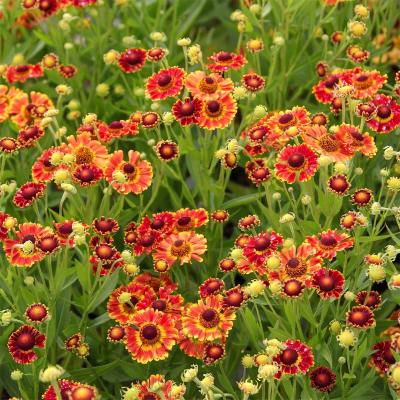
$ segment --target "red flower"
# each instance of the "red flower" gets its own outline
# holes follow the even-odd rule
[[[247,62],[246,58],[241,54],[232,53],[223,51],[219,51],[221,52],[215,53],[207,59],[213,63],[207,64],[207,68],[215,72],[224,72],[230,70],[230,69],[237,70],[241,69]]]
[[[375,143],[374,138],[367,133],[361,133],[359,129],[353,125],[345,124],[341,124],[336,132],[336,136],[338,140],[348,145],[351,152],[359,152],[364,155],[368,157],[372,157],[376,155],[377,149]]]
[[[263,265],[267,258],[269,256],[275,251],[277,250],[278,246],[282,244],[283,240],[282,236],[273,231],[269,232],[264,232],[259,234],[255,236],[251,236],[244,248],[243,251],[244,256],[247,257],[250,262],[259,265]]]
[[[119,226],[117,221],[115,220],[116,219],[103,217],[97,218],[95,219],[92,224],[94,231],[98,234],[103,236],[107,236],[115,233],[119,230]]]
[[[153,374],[146,380],[131,386],[137,391],[138,395],[137,400],[179,400],[184,393],[184,389],[182,389],[176,397],[172,392],[172,387],[174,382],[170,380],[165,380],[164,376],[157,374]]]
[[[345,280],[343,274],[336,270],[322,268],[313,275],[312,280],[312,285],[316,290],[318,294],[321,298],[325,300],[329,298],[334,298],[338,299],[342,295],[343,291],[343,287]]]
[[[199,287],[199,293],[200,297],[204,299],[205,298],[212,295],[216,295],[221,293],[225,285],[223,280],[216,278],[208,278],[207,280],[202,283]]]
[[[336,375],[330,368],[323,366],[319,366],[311,371],[309,375],[310,377],[311,386],[315,389],[321,392],[330,392],[336,384]]]
[[[172,97],[177,96],[183,87],[183,83],[185,74],[184,70],[178,67],[171,67],[166,69],[163,69],[149,77],[146,84],[146,90],[149,97],[153,100],[160,100],[164,99],[168,97]]]
[[[139,311],[132,317],[132,323],[135,327],[128,326],[125,328],[126,336],[126,349],[130,352],[133,359],[142,364],[155,360],[162,360],[168,357],[168,353],[175,344],[178,338],[178,332],[174,325],[174,321],[168,315],[156,310],[148,309]]]
[[[39,64],[28,64],[26,65],[9,66],[6,71],[5,77],[10,84],[17,82],[24,82],[30,78],[38,78],[43,76],[44,72],[42,66]]]
[[[48,307],[40,303],[35,303],[27,307],[24,314],[26,319],[31,323],[35,323],[39,324],[43,322],[48,319],[49,319],[49,312]]]
[[[139,48],[132,48],[124,51],[120,56],[118,62],[120,67],[123,72],[128,73],[133,73],[138,71],[142,69],[146,61],[146,50]]]
[[[21,147],[32,147],[36,142],[38,140],[45,134],[44,130],[37,126],[33,125],[24,128],[19,131],[17,139]]]
[[[300,373],[306,373],[314,364],[314,359],[311,348],[305,344],[298,340],[292,340],[288,339],[285,343],[285,347],[278,355],[273,358],[273,361],[277,363],[280,367],[282,372],[286,374],[294,375]]]
[[[264,88],[265,84],[265,80],[260,75],[253,73],[249,73],[242,76],[241,81],[242,84],[248,91],[252,92],[256,92],[260,91]]]
[[[66,65],[60,64],[57,69],[57,70],[61,76],[62,75],[64,78],[69,79],[76,75],[78,72],[78,71],[77,67],[71,64],[72,65]]]
[[[383,376],[389,370],[390,366],[396,362],[394,355],[393,356],[394,351],[390,340],[380,342],[376,343],[372,348],[374,351],[371,357],[372,362],[379,374]]]
[[[167,162],[171,161],[175,159],[179,156],[179,149],[178,144],[170,140],[162,140],[157,143],[154,147],[154,149],[158,158],[162,161]]]
[[[349,77],[346,81],[346,77],[344,73],[338,73],[336,74],[329,74],[325,79],[321,80],[318,84],[313,87],[313,92],[317,101],[321,103],[330,104],[334,98],[334,91],[335,87],[344,82],[345,84],[349,79]]]
[[[93,164],[82,164],[77,166],[73,172],[72,176],[73,180],[83,187],[93,185],[100,181],[103,177],[103,172],[100,168]]]
[[[178,232],[189,231],[200,227],[208,223],[208,215],[207,211],[203,208],[193,209],[183,208],[176,211],[175,216],[175,223],[174,230]]]
[[[37,199],[42,197],[46,188],[46,185],[42,183],[27,182],[19,188],[16,192],[14,196],[13,201],[16,206],[20,208],[24,208],[29,206]]]
[[[349,235],[345,233],[341,233],[335,230],[330,229],[330,230],[325,231],[316,236],[310,236],[306,237],[306,241],[315,248],[318,253],[324,258],[331,260],[335,257],[337,252],[344,250],[353,246],[353,239],[349,237]]]
[[[197,124],[199,120],[200,116],[200,112],[202,108],[202,104],[201,100],[196,98],[192,99],[186,97],[183,102],[179,100],[172,106],[172,111],[177,121],[183,126],[191,124]]]
[[[331,176],[328,181],[327,186],[328,190],[338,195],[339,196],[343,196],[347,194],[351,186],[351,184],[348,179],[346,175],[338,174],[340,175]]]
[[[57,381],[61,394],[62,399],[75,400],[94,400],[98,399],[98,392],[96,388],[92,386],[69,380],[62,379]],[[42,400],[58,400],[57,392],[51,384],[46,391],[42,396]]]
[[[400,106],[395,100],[390,97],[383,94],[378,94],[380,95],[375,96],[370,103],[376,108],[376,115],[367,121],[367,125],[373,130],[379,133],[385,134],[390,132],[396,129],[400,124]]]
[[[220,360],[225,356],[225,347],[223,344],[215,343],[209,343],[205,345],[203,355],[203,360],[206,365],[210,365],[215,363]]]
[[[60,146],[58,147],[51,147],[43,151],[43,152],[36,160],[32,167],[32,178],[34,182],[48,182],[53,180],[54,172],[63,167],[60,165],[53,165],[51,161],[52,155],[57,152],[62,154],[65,153],[65,148]]]
[[[123,341],[125,337],[125,331],[124,327],[117,325],[118,326],[113,326],[108,329],[107,334],[107,339],[112,343],[118,343]]]
[[[354,306],[351,310],[346,313],[346,323],[351,326],[355,328],[366,329],[370,327],[375,326],[375,318],[373,313],[368,306],[360,305],[362,306]]]
[[[232,309],[234,310],[244,305],[248,299],[248,297],[244,292],[240,285],[238,285],[224,292],[223,303],[223,307],[226,309]]]
[[[44,348],[46,339],[44,335],[39,332],[38,330],[31,326],[27,325],[23,325],[11,334],[8,340],[8,349],[11,355],[15,362],[22,364],[26,364],[31,363],[37,360],[38,356],[33,349],[35,347]]]
[[[290,183],[295,183],[296,178],[301,182],[309,180],[313,176],[314,176],[318,168],[317,156],[305,143],[300,145],[290,146],[285,147],[279,154],[275,165],[276,173],[276,177],[281,180]]]
[[[377,291],[360,291],[356,296],[355,300],[357,305],[364,305],[368,307],[372,310],[378,309],[380,306],[382,301],[381,296]]]

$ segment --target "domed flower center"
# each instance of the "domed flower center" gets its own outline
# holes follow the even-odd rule
[[[220,289],[221,285],[220,281],[214,280],[209,282],[208,281],[206,289],[209,294],[210,292],[210,294]]]
[[[186,241],[182,240],[175,240],[172,246],[171,251],[172,255],[173,255],[176,257],[182,257],[186,255],[190,252],[190,246]]]
[[[181,107],[181,112],[184,116],[188,116],[193,114],[195,109],[195,107],[192,101],[187,101],[183,103]]]
[[[370,86],[371,86],[372,81],[369,75],[363,74],[361,75],[359,75],[354,81],[354,86],[359,89],[364,89],[369,87]]]
[[[227,62],[231,60],[232,59],[232,55],[228,52],[221,52],[220,54],[219,52],[217,59],[218,57],[218,61],[225,62]]]
[[[58,232],[62,235],[67,236],[71,234],[72,232],[72,222],[68,223],[65,223],[59,226],[58,228]]]
[[[95,398],[95,392],[91,389],[87,387],[78,387],[71,392],[70,397],[71,400],[94,400]]]
[[[218,345],[210,345],[206,350],[206,352],[207,356],[212,358],[214,359],[218,359],[223,355],[224,351],[222,346]]]
[[[381,119],[386,119],[390,117],[392,113],[391,110],[391,108],[387,106],[383,106],[383,105],[378,107],[377,112],[378,117],[383,118]]]
[[[327,386],[330,382],[330,378],[329,374],[321,372],[322,373],[318,373],[315,377],[315,381],[317,385],[322,387]]]
[[[343,176],[336,176],[335,178],[331,180],[330,184],[331,188],[338,192],[344,192],[348,189],[349,185],[346,178]]]
[[[19,349],[25,351],[31,350],[35,345],[35,338],[32,334],[28,333],[23,333],[21,334],[20,334],[16,341],[16,343]]]
[[[282,125],[286,125],[293,121],[294,117],[292,113],[285,113],[279,118],[278,123]]]
[[[285,270],[288,275],[292,277],[297,277],[302,275],[307,271],[307,267],[305,263],[301,262],[298,258],[292,258],[287,262]]]
[[[112,230],[114,226],[113,222],[109,220],[97,220],[95,223],[96,227],[99,231],[106,232]]]
[[[330,89],[333,89],[334,86],[338,84],[339,80],[339,78],[335,76],[331,76],[327,78],[325,82],[325,86]]]
[[[267,132],[265,128],[258,128],[254,130],[249,135],[252,140],[260,140],[265,136]]]
[[[217,312],[213,309],[206,309],[201,315],[200,317],[202,325],[208,328],[211,328],[217,326],[219,321],[219,317]]]
[[[283,289],[285,294],[291,297],[300,295],[303,289],[302,283],[299,281],[295,279],[293,279],[286,282]]]
[[[332,137],[332,136],[327,134],[327,135],[322,136],[319,140],[319,144],[322,149],[327,152],[334,152],[339,149],[339,144],[337,140]]]
[[[79,165],[82,164],[91,164],[94,158],[94,154],[91,149],[85,146],[81,146],[76,150],[75,155],[75,163]]]
[[[84,167],[79,171],[77,175],[78,179],[79,179],[84,182],[90,182],[95,178],[93,170],[89,167]]]
[[[35,305],[30,308],[27,313],[30,319],[34,321],[39,321],[43,320],[46,317],[47,313],[47,312],[46,308],[42,305],[38,304],[39,305]]]
[[[122,129],[123,127],[123,126],[122,122],[118,121],[114,121],[109,124],[109,128],[114,129]]]
[[[167,306],[166,302],[160,299],[156,300],[152,303],[152,305],[153,309],[161,311],[165,311]]]
[[[134,52],[130,52],[124,56],[124,60],[130,65],[134,65],[141,62],[141,58],[140,54]]]
[[[218,84],[214,78],[210,76],[206,76],[200,81],[199,85],[199,89],[204,92],[210,94],[215,93],[218,87]]]
[[[357,141],[362,141],[364,137],[363,137],[362,133],[357,130],[352,130],[350,133],[351,137]]]
[[[295,364],[298,358],[298,354],[296,350],[288,348],[288,349],[283,350],[283,351],[281,354],[280,359],[282,363],[288,366]]]
[[[38,248],[45,252],[51,252],[58,247],[58,241],[55,236],[50,236],[48,237],[43,238],[38,242],[37,246],[40,247]]]
[[[31,127],[29,127],[24,130],[24,136],[27,138],[33,138],[37,136],[39,132],[39,129],[37,127],[33,126]]]
[[[17,73],[23,73],[28,72],[30,68],[29,67],[28,65],[20,65],[21,66],[17,66],[15,69]]]
[[[207,102],[207,110],[210,114],[215,115],[217,115],[220,111],[221,107],[219,102],[215,100],[214,100]]]
[[[367,322],[369,318],[369,314],[367,312],[363,311],[355,311],[350,314],[349,319],[352,322],[358,325],[362,325],[366,323]]]
[[[332,235],[325,235],[321,237],[320,242],[322,246],[329,248],[335,247],[338,243],[334,236]]]
[[[165,222],[161,219],[154,219],[156,220],[152,221],[150,225],[152,229],[158,230],[163,228],[165,224]]]
[[[123,166],[123,172],[129,175],[133,174],[135,171],[135,166],[129,163],[125,163]]]
[[[305,163],[305,158],[303,154],[299,153],[295,153],[291,155],[290,155],[288,159],[288,165],[293,168],[296,169],[298,169],[302,167]]]
[[[191,222],[191,217],[187,216],[182,216],[184,217],[179,218],[177,222],[179,226],[183,227],[189,225]]]
[[[21,242],[24,243],[28,241],[32,242],[33,243],[37,242],[36,241],[36,239],[34,235],[27,234],[29,235],[25,235],[22,239]]]
[[[155,241],[155,237],[150,233],[143,235],[143,236],[140,241],[141,245],[144,247],[150,247]]]
[[[383,352],[382,357],[388,364],[394,364],[395,362],[396,361],[390,348]]]
[[[143,396],[143,400],[159,400],[159,396],[154,393],[148,393]]]
[[[158,86],[163,87],[163,88],[169,86],[172,81],[172,77],[170,74],[164,73],[166,74],[162,74],[158,77],[157,82]]]
[[[226,302],[229,306],[238,307],[241,305],[244,299],[243,294],[240,292],[235,292],[229,294],[226,299]]]
[[[160,48],[153,48],[155,49],[151,49],[148,53],[150,57],[158,57],[162,55],[163,54],[163,50]]]
[[[145,126],[149,126],[153,125],[157,122],[158,118],[157,114],[153,113],[150,113],[143,116],[142,122]]]
[[[268,178],[270,174],[268,168],[259,168],[251,174],[256,179],[260,180]]]
[[[335,284],[335,280],[330,276],[323,276],[319,278],[318,283],[319,286],[321,290],[328,292],[334,289],[336,285]]]
[[[21,193],[24,198],[24,199],[28,200],[33,198],[39,191],[39,190],[37,187],[33,186],[27,186],[22,189]]]
[[[15,150],[17,146],[17,144],[15,140],[9,138],[5,138],[1,140],[0,139],[0,144],[3,149],[10,151]]]
[[[254,248],[258,251],[263,251],[265,250],[270,246],[271,242],[269,237],[260,237],[255,240]]]
[[[159,334],[158,330],[156,326],[152,324],[148,324],[141,329],[141,335],[145,340],[149,342],[153,342],[157,341]]]
[[[102,259],[109,259],[113,257],[115,253],[115,250],[108,245],[106,244],[102,244],[98,246],[97,245],[96,252],[97,256]]]

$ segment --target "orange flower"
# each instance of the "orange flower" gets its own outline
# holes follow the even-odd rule
[[[67,138],[68,142],[68,149],[74,157],[74,164],[77,166],[85,164],[92,164],[96,166],[102,170],[106,167],[108,158],[107,148],[98,141],[92,139],[90,133],[84,132],[76,136],[70,136]]]
[[[128,326],[125,328],[126,338],[125,338],[127,350],[131,353],[132,358],[139,363],[144,364],[154,360],[162,360],[168,357],[168,353],[175,344],[178,338],[178,332],[174,325],[174,321],[167,315],[157,310],[147,309],[146,310],[138,311],[132,319],[132,323],[136,327]]]
[[[223,97],[216,99],[208,101],[203,101],[202,108],[199,120],[199,126],[206,129],[210,130],[217,129],[223,129],[227,127],[232,121],[236,114],[237,110],[237,105],[233,97],[229,94]]]
[[[27,125],[33,122],[38,121],[43,117],[45,112],[55,107],[47,95],[33,91],[28,95],[22,92],[16,92],[10,100],[9,110],[10,118],[19,128],[23,128]]]
[[[165,260],[169,266],[173,266],[174,262],[179,261],[181,265],[188,263],[193,259],[199,262],[203,260],[201,256],[207,249],[207,242],[204,236],[195,233],[191,231],[186,232],[180,232],[176,234],[172,234],[165,238],[157,247],[153,256],[154,260]]]
[[[148,189],[151,184],[153,175],[153,170],[151,165],[148,161],[140,159],[140,153],[133,150],[129,150],[128,155],[128,162],[124,161],[123,150],[118,150],[110,156],[105,172],[105,176],[107,180],[114,189],[120,193],[125,195],[129,193],[140,194],[147,189]]]
[[[187,231],[195,229],[207,224],[209,219],[207,211],[203,208],[194,209],[194,210],[186,208],[180,209],[175,213],[175,225],[174,229],[176,232]]]
[[[202,101],[197,98],[191,99],[186,97],[183,101],[179,100],[172,106],[172,111],[177,122],[184,126],[191,124],[197,124],[200,116],[200,112],[202,108]]]
[[[372,157],[376,155],[377,149],[375,143],[374,138],[367,133],[361,133],[359,129],[353,125],[345,124],[341,124],[338,129],[335,135],[340,142],[348,144],[351,152],[359,152],[368,157]]]
[[[202,99],[200,100],[208,101],[216,99],[232,92],[234,85],[231,79],[222,77],[223,76],[217,73],[212,73],[208,75],[202,71],[196,71],[187,75],[185,82],[186,87],[192,95],[193,97]]]
[[[288,248],[283,248],[279,254],[281,265],[279,273],[279,277],[281,281],[286,281],[284,280],[294,278],[305,281],[316,271],[322,268],[323,262],[322,257],[318,255],[313,247],[307,243],[302,243],[296,250],[296,246],[292,246]]]
[[[202,342],[225,338],[233,326],[233,321],[235,320],[236,316],[232,310],[223,308],[222,296],[218,295],[219,296],[210,296],[195,303],[188,303],[184,310],[182,317],[182,332],[189,337],[202,341]]]
[[[184,70],[178,67],[172,67],[165,69],[163,69],[149,77],[146,84],[146,91],[151,100],[160,100],[164,99],[168,97],[172,97],[177,96],[182,89],[185,74]]]
[[[369,98],[375,95],[383,86],[387,80],[387,75],[381,75],[377,70],[367,71],[359,67],[357,67],[352,70],[350,70],[347,74],[349,78],[349,83],[354,86],[355,90],[352,96],[357,99],[362,99]]]
[[[287,146],[278,155],[275,165],[275,171],[276,177],[280,180],[285,181],[291,184],[295,182],[296,178],[301,182],[309,180],[313,176],[314,176],[318,168],[317,155],[305,144],[294,146]]]
[[[302,134],[302,138],[305,144],[306,144],[322,155],[329,156],[333,160],[338,162],[345,161],[349,159],[353,156],[353,152],[351,147],[346,142],[342,140],[335,134],[330,134],[327,130],[325,126],[314,125],[306,128]]]

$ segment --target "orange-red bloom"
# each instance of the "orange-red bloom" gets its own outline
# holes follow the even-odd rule
[[[186,87],[192,95],[193,97],[198,98],[204,101],[210,101],[231,93],[234,87],[234,84],[230,78],[225,78],[221,75],[217,73],[212,73],[208,75],[202,71],[196,71],[187,75],[185,82]]]
[[[204,236],[191,231],[186,231],[169,235],[158,245],[153,256],[154,260],[165,260],[170,267],[177,261],[182,265],[186,263],[190,263],[193,259],[199,262],[203,260],[201,256],[207,249],[207,242]]]
[[[343,294],[344,277],[342,273],[336,270],[322,268],[313,274],[312,281],[312,285],[316,290],[318,294],[321,298],[325,300],[332,297],[337,299]]]
[[[184,70],[178,67],[171,67],[166,69],[163,69],[149,77],[146,84],[146,90],[149,97],[153,100],[160,100],[164,99],[168,97],[173,97],[179,94],[183,87],[183,83],[185,74]]]
[[[119,66],[123,72],[128,73],[133,73],[138,71],[142,69],[146,61],[146,50],[139,48],[132,48],[126,50],[122,53],[120,55],[118,62]]]
[[[13,199],[13,203],[20,208],[24,208],[29,206],[37,199],[43,196],[46,188],[46,184],[41,183],[28,182],[23,185],[17,190]]]
[[[155,360],[162,360],[168,357],[168,353],[175,344],[178,338],[178,332],[174,325],[174,321],[168,315],[157,310],[148,309],[136,312],[132,320],[132,324],[136,327],[128,326],[125,328],[126,336],[126,349],[130,352],[133,359],[142,364]]]
[[[247,62],[246,58],[242,54],[230,53],[232,52],[219,51],[221,52],[215,53],[208,58],[211,63],[207,64],[207,68],[215,72],[224,72],[230,70],[230,69],[237,70],[241,69]]]
[[[313,176],[314,176],[318,168],[317,156],[305,143],[300,145],[292,146],[286,146],[279,154],[275,166],[275,173],[277,178],[288,183],[294,183],[297,178],[301,182],[309,180]]]
[[[372,118],[368,120],[367,125],[373,130],[379,133],[384,134],[391,132],[397,128],[400,124],[400,105],[393,99],[389,96],[383,94],[379,94],[372,99],[370,103],[372,106],[376,108],[376,114]]]
[[[352,247],[353,245],[353,240],[348,234],[339,232],[336,230],[331,229],[320,233],[319,235],[307,236],[306,241],[315,248],[318,253],[324,258],[331,260],[335,257],[338,251],[342,251]]]
[[[233,326],[233,322],[236,317],[235,313],[230,309],[224,309],[223,307],[222,296],[218,295],[219,296],[209,296],[200,300],[196,303],[189,303],[185,308],[182,317],[182,330],[184,334],[192,338],[202,341],[211,341],[224,338],[226,337]]]
[[[191,124],[197,124],[199,120],[202,107],[202,103],[200,99],[196,98],[192,99],[186,97],[183,101],[179,100],[174,104],[172,108],[172,112],[179,123],[184,126]]]
[[[229,94],[219,98],[203,102],[198,124],[200,127],[208,130],[219,129],[223,129],[227,127],[232,121],[236,114],[237,110],[237,106],[236,102],[232,96]]]
[[[139,151],[129,150],[128,155],[128,161],[124,161],[123,150],[116,150],[110,157],[105,172],[105,177],[112,187],[120,193],[125,195],[131,192],[135,194],[140,194],[147,189],[148,189],[151,184],[153,175],[153,170],[151,164],[146,160],[141,160]]]
[[[286,374],[294,375],[300,373],[305,374],[314,364],[314,359],[312,351],[310,347],[298,340],[294,340],[288,339],[285,343],[285,348],[276,356],[272,359],[280,366],[282,372]]]

